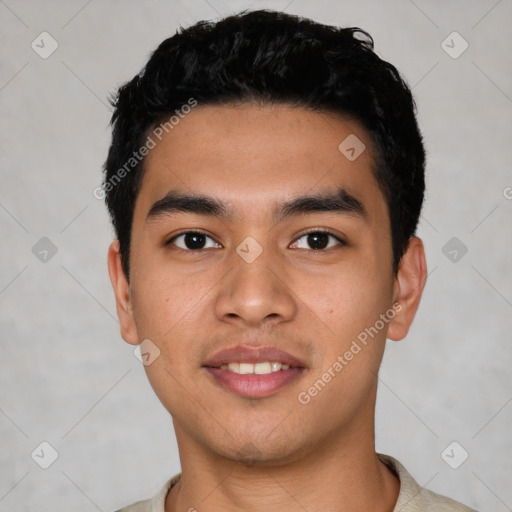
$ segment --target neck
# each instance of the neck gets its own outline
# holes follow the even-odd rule
[[[175,512],[179,510],[223,512],[245,511],[252,512],[263,510],[270,512],[286,510],[290,512],[303,512],[307,510],[337,510],[345,512],[368,510],[383,512],[392,512],[399,494],[400,483],[395,474],[377,458],[374,445],[373,417],[371,422],[366,421],[350,431],[335,435],[289,462],[277,465],[265,463],[249,464],[232,461],[209,452],[189,439],[179,426],[175,424],[183,476],[167,496],[165,508],[166,512]]]

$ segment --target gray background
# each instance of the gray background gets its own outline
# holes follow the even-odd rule
[[[396,65],[413,88],[428,152],[428,194],[419,234],[425,241],[430,275],[417,319],[406,341],[388,344],[383,365],[377,410],[377,449],[397,457],[421,484],[482,510],[497,512],[512,510],[512,377],[512,281],[511,277],[512,151],[512,0],[452,1],[258,1],[198,0],[186,1],[30,1],[0,0],[0,152],[1,174],[0,203],[1,249],[0,272],[1,371],[0,380],[0,511],[108,511],[154,494],[180,468],[171,420],[151,390],[141,364],[120,337],[105,259],[112,234],[104,204],[93,197],[110,139],[107,95],[137,72],[160,41],[201,18],[214,18],[247,8],[273,8],[343,26],[358,25],[373,34],[378,54]],[[47,470],[41,468],[30,456],[43,440],[51,444],[60,456]],[[60,46],[45,60],[30,46],[46,30]],[[48,237],[59,251],[43,263],[31,250],[41,237]],[[470,457],[457,469],[452,469],[440,455],[453,440],[460,444],[448,452],[452,466],[466,450]],[[458,36],[448,36],[456,30],[470,46],[457,59],[452,56],[464,47]],[[49,451],[43,448],[36,460],[48,463]],[[460,248],[444,245],[455,236]],[[462,256],[461,243],[469,250]]]

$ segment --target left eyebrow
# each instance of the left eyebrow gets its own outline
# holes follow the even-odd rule
[[[334,192],[326,192],[313,195],[299,196],[283,203],[277,205],[273,212],[273,218],[277,222],[292,216],[317,212],[334,212],[357,216],[367,220],[367,210],[362,202],[344,189],[340,188]],[[177,212],[185,212],[213,217],[218,217],[229,221],[233,216],[233,211],[220,200],[214,197],[184,193],[173,190],[168,192],[162,199],[155,202],[151,207],[147,215],[146,221]]]
[[[280,205],[274,212],[274,217],[277,222],[293,215],[306,214],[316,212],[335,212],[343,214],[355,215],[367,220],[367,210],[362,202],[344,189],[340,187],[336,192],[332,193],[327,192],[308,196],[300,196]]]

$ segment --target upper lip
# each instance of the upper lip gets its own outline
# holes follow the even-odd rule
[[[271,362],[279,362],[288,366],[302,368],[306,365],[297,358],[284,351],[274,347],[256,347],[238,346],[231,348],[222,350],[218,352],[211,358],[206,361],[202,366],[218,368],[231,362],[248,363],[256,364],[255,363],[268,361]]]

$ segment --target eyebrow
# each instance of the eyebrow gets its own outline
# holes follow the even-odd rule
[[[277,222],[292,216],[317,212],[333,212],[351,215],[365,219],[367,218],[367,210],[362,202],[344,189],[339,187],[334,193],[328,192],[317,194],[300,196],[277,205],[273,212],[273,217]],[[214,217],[218,217],[227,220],[233,218],[233,213],[231,209],[218,199],[210,196],[183,193],[176,191],[169,191],[164,197],[154,203],[147,214],[146,221],[169,215],[178,212],[185,212]]]

